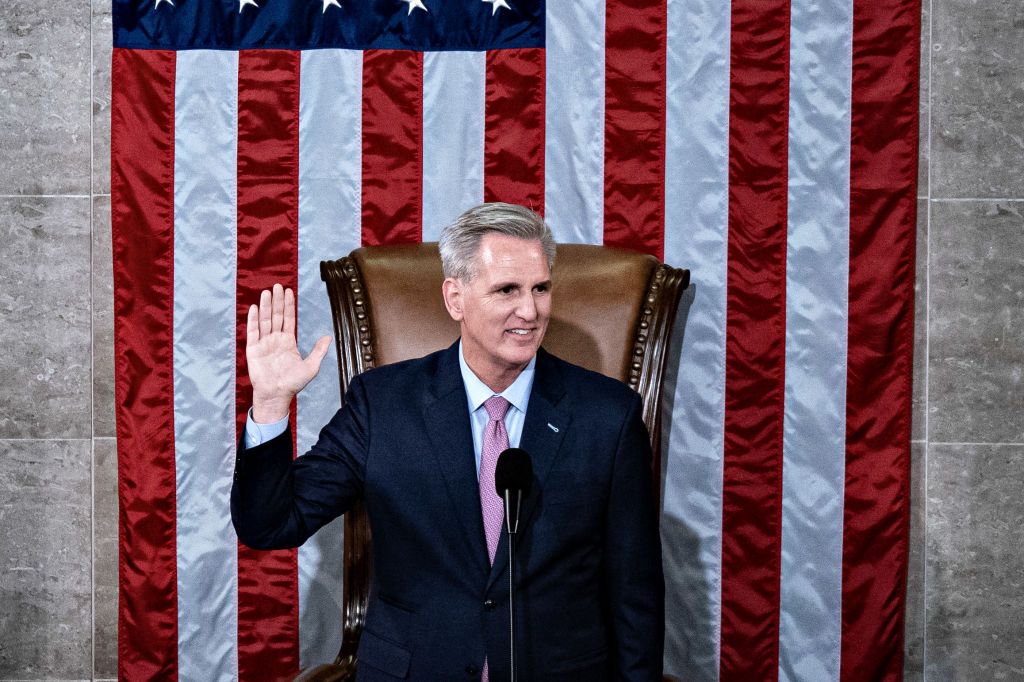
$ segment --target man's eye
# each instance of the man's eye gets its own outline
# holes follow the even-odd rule
[[[507,295],[507,294],[511,294],[515,289],[515,287],[511,286],[505,286],[500,289],[500,292]]]
[[[535,287],[535,291],[542,293],[546,292],[549,290],[549,286],[545,284],[543,285],[538,285]]]

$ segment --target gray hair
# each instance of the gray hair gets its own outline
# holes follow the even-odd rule
[[[469,280],[476,276],[476,259],[481,241],[484,235],[491,232],[526,240],[539,240],[550,270],[554,265],[556,244],[549,228],[538,214],[523,206],[500,202],[492,202],[478,205],[465,211],[452,223],[444,228],[440,236],[439,247],[443,271],[446,278]]]

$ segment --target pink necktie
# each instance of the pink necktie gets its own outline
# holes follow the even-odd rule
[[[494,478],[496,465],[499,455],[509,447],[509,440],[503,419],[511,403],[501,396],[493,396],[484,402],[489,419],[484,431],[479,476],[479,485],[481,505],[486,540],[491,564],[493,563],[504,517],[503,499],[496,494]],[[485,682],[489,682],[489,670],[488,661],[485,657],[481,680]]]
[[[493,563],[504,517],[503,499],[496,494],[494,478],[496,465],[499,455],[509,447],[509,440],[503,419],[511,403],[501,396],[493,396],[483,403],[489,418],[484,431],[479,476],[480,499],[486,539],[490,562]]]

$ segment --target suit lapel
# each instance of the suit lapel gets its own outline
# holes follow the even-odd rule
[[[531,456],[534,473],[533,489],[524,501],[520,516],[518,535],[522,535],[529,526],[529,522],[537,503],[539,486],[541,487],[558,456],[560,447],[571,421],[571,414],[565,404],[560,405],[565,391],[560,369],[550,355],[543,348],[538,351],[534,381],[519,446]],[[503,529],[496,552],[495,560],[489,575],[488,589],[508,567],[508,534]]]
[[[438,371],[423,409],[423,416],[432,446],[431,450],[442,473],[458,519],[462,524],[470,553],[482,572],[487,572],[487,553],[479,497],[479,489],[465,389],[461,377],[458,360],[458,341],[439,360]]]

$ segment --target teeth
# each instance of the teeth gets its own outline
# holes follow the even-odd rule
[[[528,334],[528,330],[518,329],[511,329],[510,332],[519,335],[524,335]]]

